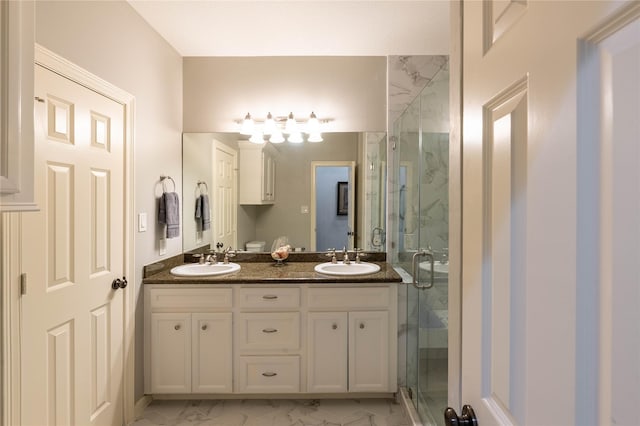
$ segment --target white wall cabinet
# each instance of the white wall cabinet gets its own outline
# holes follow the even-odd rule
[[[253,205],[272,204],[275,202],[275,185],[276,163],[277,151],[273,148],[271,144],[259,145],[248,142],[241,141],[239,144],[240,153],[239,151],[239,204]]]
[[[357,393],[391,393],[397,391],[397,284],[322,284],[235,285],[170,285],[145,285],[145,331],[150,336],[145,343],[145,392],[150,393],[189,394],[193,393],[242,394],[304,393],[308,394]]]
[[[34,194],[34,32],[34,2],[10,1],[0,3],[0,43],[3,47],[0,51],[0,66],[2,76],[0,84],[0,211],[26,211],[37,210]]]

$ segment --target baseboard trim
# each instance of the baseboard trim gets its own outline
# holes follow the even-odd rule
[[[145,409],[152,401],[153,399],[152,397],[148,395],[144,395],[143,397],[138,400],[135,404],[134,411],[135,419],[142,417]]]

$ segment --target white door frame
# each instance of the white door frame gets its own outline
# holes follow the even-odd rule
[[[20,233],[21,215],[30,213],[5,213],[2,217],[0,232],[2,239],[1,251],[3,270],[1,278],[2,282],[2,354],[4,362],[2,368],[2,418],[3,424],[21,424],[20,354],[20,313],[21,237]],[[116,87],[41,46],[35,44],[35,65],[39,65],[113,100],[123,105],[125,110],[124,123],[125,127],[124,142],[125,163],[124,170],[125,192],[124,203],[125,207],[124,240],[125,251],[123,255],[125,276],[134,277],[134,231],[132,226],[134,222],[133,175],[133,154],[135,111],[135,98],[130,94]],[[123,403],[125,424],[134,419],[134,399],[135,361],[134,357],[135,337],[135,283],[124,289],[124,327],[123,366],[124,370],[122,386],[123,390]]]

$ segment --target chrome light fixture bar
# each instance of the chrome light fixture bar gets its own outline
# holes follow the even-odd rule
[[[254,120],[250,113],[247,113],[243,120],[235,120],[240,127],[239,133],[250,137],[249,142],[258,144],[262,144],[268,141],[275,144],[284,142],[286,137],[286,142],[298,144],[304,142],[303,133],[307,134],[307,141],[313,143],[322,142],[321,125],[332,121],[332,119],[318,119],[315,112],[311,112],[309,118],[304,120],[297,120],[292,112],[285,116],[279,116],[275,117],[269,112],[264,121]]]

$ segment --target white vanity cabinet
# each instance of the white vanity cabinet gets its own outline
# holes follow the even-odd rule
[[[145,347],[145,358],[150,368],[146,368],[145,387],[149,393],[160,394],[219,393],[229,393],[233,392],[232,381],[233,352],[232,347],[232,288],[171,288],[164,285],[160,288],[145,287],[145,312],[148,320],[144,327],[148,337]]]
[[[277,153],[271,144],[258,145],[248,142],[241,141],[239,144],[240,153],[239,154],[239,204],[253,205],[272,204],[275,202],[275,184],[276,162],[275,158]]]
[[[190,394],[195,393],[259,395],[272,394],[335,394],[344,393],[373,394],[397,392],[397,283],[346,284],[332,283],[278,283],[274,285],[256,284],[145,284],[145,392],[152,394]]]

